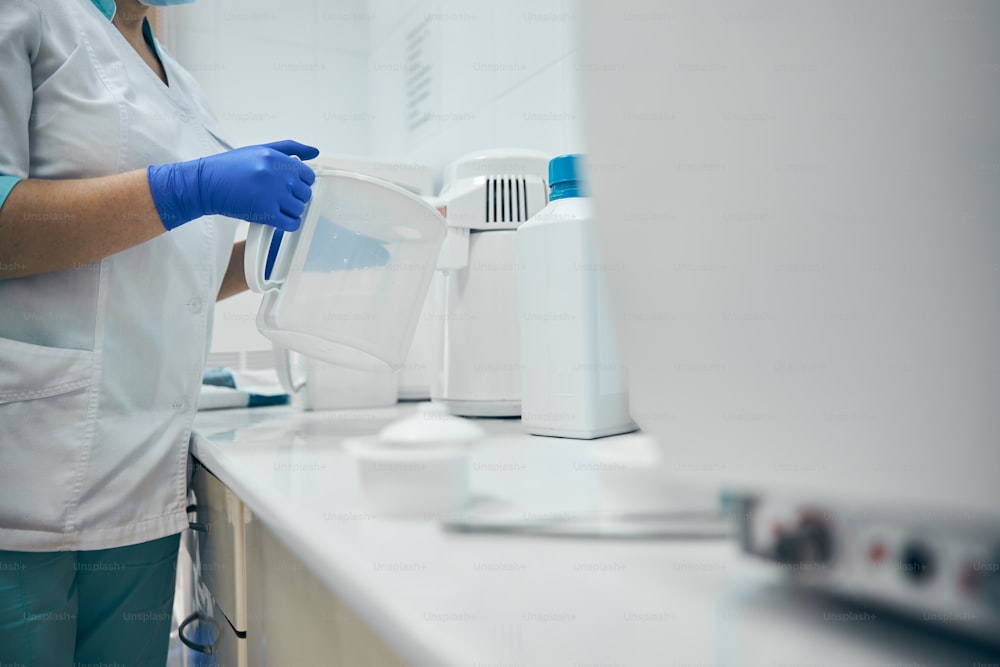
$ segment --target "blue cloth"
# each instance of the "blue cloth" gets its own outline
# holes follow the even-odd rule
[[[227,368],[211,368],[203,372],[203,387],[199,400],[199,410],[205,410],[244,407],[250,408],[290,404],[291,396],[282,389],[273,373],[262,371],[246,371],[235,373]],[[212,386],[217,389],[205,389]]]
[[[231,370],[227,368],[212,368],[204,371],[203,376],[203,384],[207,385],[225,387],[232,389],[237,389],[235,378]]]
[[[180,535],[173,535],[137,545],[94,551],[32,552],[0,551],[0,665],[70,665],[74,664],[164,666],[167,660]]]
[[[10,192],[17,183],[22,179],[12,176],[0,175],[0,208],[2,208]]]

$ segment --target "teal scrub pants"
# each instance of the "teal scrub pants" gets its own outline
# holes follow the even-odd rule
[[[30,552],[0,551],[0,665],[62,667],[95,665],[164,667],[167,659],[180,535],[175,535],[136,545],[96,551]]]

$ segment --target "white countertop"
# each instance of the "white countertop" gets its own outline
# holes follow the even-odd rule
[[[365,508],[358,486],[355,463],[340,450],[344,438],[372,434],[386,424],[414,411],[412,403],[382,410],[305,413],[289,407],[202,412],[198,415],[192,453],[242,499],[306,566],[403,657],[418,667],[609,667],[737,665],[792,665],[913,666],[993,664],[998,658],[876,613],[788,589],[774,567],[743,557],[732,543],[671,541],[629,542],[446,533],[433,521],[389,521],[376,518]],[[476,497],[513,505],[526,513],[579,512],[596,507],[599,482],[586,454],[592,443],[523,435],[518,420],[479,420],[491,436],[471,456],[471,486]]]

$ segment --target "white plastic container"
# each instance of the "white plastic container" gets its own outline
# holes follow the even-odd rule
[[[552,191],[549,205],[517,230],[521,350],[522,422],[527,433],[587,440],[637,430],[630,416],[626,372],[620,356],[609,306],[603,267],[596,244],[596,228],[590,200],[581,195],[578,178],[579,156],[562,156],[551,161],[549,178]]]
[[[669,512],[708,512],[718,508],[718,493],[716,488],[709,484],[698,485],[671,474],[662,454],[663,449],[654,438],[643,432],[623,438],[595,443],[587,454],[598,470],[599,484],[599,507],[603,513],[610,515]]]
[[[471,421],[451,416],[441,404],[422,404],[415,415],[389,425],[374,438],[358,438],[345,442],[345,450],[358,461],[361,491],[366,505],[382,518],[434,519],[462,509],[468,499],[468,447],[485,436],[483,430]]]
[[[398,403],[400,373],[385,373],[372,370],[360,370],[331,364],[291,352],[275,344],[275,367],[281,384],[292,397],[293,405],[307,411],[319,411],[343,409],[361,409],[387,407]]]
[[[403,366],[398,372],[398,400],[419,401],[429,400],[431,396],[432,369],[431,362],[436,347],[440,344],[434,336],[436,329],[430,318],[430,295],[428,295],[414,332],[413,341]]]

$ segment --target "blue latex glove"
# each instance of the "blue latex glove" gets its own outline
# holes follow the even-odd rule
[[[217,214],[272,226],[289,232],[297,229],[306,204],[311,197],[311,187],[315,180],[315,174],[311,168],[291,156],[307,159],[315,158],[320,153],[317,149],[289,140],[262,145],[246,147],[191,161],[149,167],[147,173],[153,199],[164,226],[169,230],[202,216]]]

